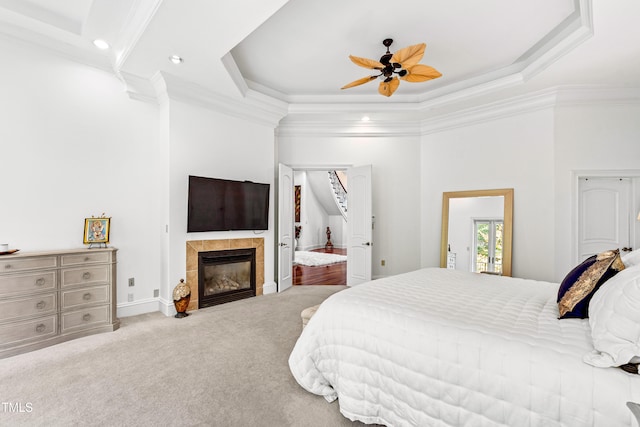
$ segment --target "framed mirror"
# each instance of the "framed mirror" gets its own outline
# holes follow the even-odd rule
[[[449,192],[443,193],[442,216],[441,248],[440,267],[449,268],[468,271],[511,276],[512,249],[513,207],[513,189],[495,189],[491,190],[480,190]]]

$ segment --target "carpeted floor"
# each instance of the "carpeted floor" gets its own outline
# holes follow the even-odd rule
[[[0,425],[9,426],[334,426],[360,424],[351,422],[340,414],[337,402],[327,403],[322,397],[309,394],[297,384],[289,372],[288,356],[301,330],[300,312],[305,308],[319,303],[345,286],[303,286],[290,289],[282,293],[256,297],[199,310],[182,319],[166,317],[159,312],[122,319],[122,326],[118,331],[87,337],[28,353],[0,360]]]

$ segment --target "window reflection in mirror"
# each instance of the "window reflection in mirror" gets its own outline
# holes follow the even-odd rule
[[[513,189],[499,189],[497,190],[480,190],[443,193],[443,205],[441,255],[441,266],[454,269],[511,276],[511,260],[513,201]]]

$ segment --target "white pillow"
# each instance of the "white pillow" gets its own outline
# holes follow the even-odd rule
[[[640,265],[640,249],[637,249],[633,251],[628,253],[621,257],[621,259],[626,268],[632,267],[633,266]]]
[[[640,266],[626,268],[604,283],[593,296],[589,305],[589,323],[591,328],[593,343],[595,350],[583,357],[584,362],[599,367],[608,367],[619,366],[629,362],[639,360],[640,356]]]

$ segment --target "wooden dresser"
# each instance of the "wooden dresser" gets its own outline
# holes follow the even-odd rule
[[[0,358],[22,353],[88,335],[115,330],[120,326],[116,314],[116,248],[110,248],[23,253],[0,256]]]

